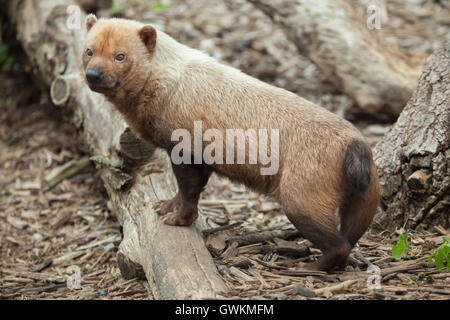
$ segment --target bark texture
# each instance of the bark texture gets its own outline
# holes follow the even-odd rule
[[[200,230],[202,226],[201,218],[192,227],[173,227],[163,224],[153,209],[154,202],[172,197],[175,193],[176,189],[168,158],[166,154],[146,146],[131,134],[122,118],[102,96],[89,90],[85,83],[81,62],[85,32],[84,27],[84,14],[82,13],[78,29],[72,29],[67,26],[67,7],[73,3],[67,0],[42,1],[25,0],[23,1],[2,1],[3,8],[7,8],[11,22],[15,25],[19,39],[34,68],[34,73],[47,91],[50,87],[52,102],[72,113],[72,121],[78,129],[93,155],[91,159],[95,162],[111,200],[109,204],[123,228],[123,237],[117,257],[118,263],[124,277],[128,278],[145,275],[155,298],[174,299],[214,298],[227,289],[220,277],[210,255],[205,246]],[[138,169],[151,155],[153,160],[146,167],[146,176]],[[135,179],[130,173],[134,171],[139,171]]]
[[[353,98],[362,109],[369,113],[384,112],[398,117],[413,91],[424,61],[424,57],[408,54],[392,43],[382,38],[376,29],[371,30],[367,27],[366,16],[358,15],[350,2],[343,0],[248,0],[264,12],[283,29],[287,36],[296,46],[301,54],[312,60],[322,72],[324,77],[334,84],[338,89]]]
[[[394,126],[386,135],[381,142],[376,145],[374,153],[382,185],[382,210],[376,215],[374,226],[381,228],[403,227],[413,229],[419,226],[440,225],[448,229],[450,225],[449,221],[450,197],[450,71],[450,42],[446,41],[442,47],[431,55],[427,60],[413,95]]]

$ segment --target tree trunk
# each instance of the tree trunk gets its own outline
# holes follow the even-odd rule
[[[395,45],[380,37],[378,31],[369,29],[366,22],[346,0],[248,0],[265,13],[284,30],[287,36],[296,46],[301,54],[312,60],[322,72],[324,77],[334,84],[339,90],[353,98],[362,109],[369,113],[384,112],[394,116],[398,116],[413,92],[416,82],[419,77],[424,58],[408,54]],[[380,7],[380,20],[384,17]]]
[[[102,96],[89,90],[85,84],[81,62],[85,32],[84,27],[84,12],[77,23],[76,19],[71,21],[76,29],[68,28],[68,6],[72,4],[69,0],[40,1],[30,0],[21,1],[17,0],[0,3],[7,9],[11,22],[15,25],[18,37],[33,66],[40,83],[44,83],[46,88],[50,87],[50,93],[53,103],[72,112],[72,122],[76,125],[89,148],[111,200],[109,205],[123,227],[123,237],[117,256],[118,263],[124,277],[128,278],[145,275],[155,298],[174,299],[214,298],[227,289],[217,270],[205,245],[199,229],[202,224],[201,218],[192,227],[174,227],[163,224],[152,207],[156,201],[171,198],[176,190],[167,155],[158,150],[153,156],[151,162],[146,169],[148,176],[144,176],[141,170],[136,170],[152,155],[153,150],[138,140],[131,134],[122,118]],[[133,171],[139,171],[135,179],[129,173]]]
[[[403,227],[413,229],[419,226],[440,225],[449,229],[450,184],[450,43],[448,40],[443,46],[429,57],[426,62],[416,90],[394,126],[386,135],[381,142],[376,145],[374,153],[382,185],[382,210],[376,215],[374,226],[384,229],[390,227]]]

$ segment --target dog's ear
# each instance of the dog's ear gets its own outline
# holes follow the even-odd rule
[[[155,28],[149,25],[146,25],[140,29],[138,33],[143,42],[151,54],[154,51],[156,44],[157,33]]]
[[[89,31],[95,24],[98,21],[97,18],[94,14],[88,14],[85,21],[87,31]]]

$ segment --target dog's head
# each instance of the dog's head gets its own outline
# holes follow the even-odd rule
[[[97,19],[95,15],[91,14],[86,17],[86,25],[87,33],[83,55],[83,62],[86,80],[91,90],[102,93],[113,92],[120,89],[131,77],[139,77],[140,73],[147,72],[142,67],[152,56],[155,49],[157,33],[154,27],[129,20],[121,19]]]

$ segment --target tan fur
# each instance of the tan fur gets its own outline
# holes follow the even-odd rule
[[[121,112],[132,129],[143,139],[169,151],[175,142],[170,141],[171,134],[175,129],[184,128],[192,132],[194,121],[202,120],[203,130],[218,129],[225,135],[225,129],[280,129],[279,172],[272,176],[260,175],[260,165],[232,165],[218,164],[212,165],[214,171],[264,193],[271,193],[279,198],[288,217],[297,227],[303,223],[299,220],[304,218],[330,234],[337,234],[337,223],[334,212],[343,204],[348,187],[344,177],[344,154],[347,146],[352,139],[364,140],[360,133],[349,122],[326,110],[286,90],[272,86],[249,76],[233,68],[220,63],[200,52],[182,45],[157,29],[156,45],[153,51],[147,49],[138,33],[144,25],[134,21],[116,19],[98,20],[87,34],[86,47],[93,50],[94,56],[90,58],[84,55],[83,61],[86,70],[94,66],[99,66],[105,71],[106,87],[92,87],[97,91],[103,93]],[[364,212],[365,217],[362,222],[355,222],[358,234],[366,230],[378,205],[379,189],[376,171],[374,166],[371,183],[365,199],[355,198]],[[112,57],[120,51],[128,56],[124,62],[116,63]]]

